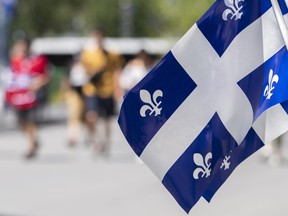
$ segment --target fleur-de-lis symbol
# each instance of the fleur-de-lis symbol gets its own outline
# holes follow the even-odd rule
[[[148,114],[150,117],[154,112],[154,116],[160,115],[161,113],[162,108],[159,108],[160,104],[161,106],[162,101],[158,101],[156,100],[160,97],[163,97],[163,93],[161,90],[157,90],[153,93],[153,97],[151,97],[151,94],[146,90],[140,90],[140,97],[143,102],[146,103],[146,104],[142,106],[140,110],[140,114],[142,117],[146,117],[147,115],[147,111],[149,111]]]
[[[220,169],[222,169],[226,170],[230,168],[231,161],[230,163],[229,161],[231,157],[232,156],[225,156],[225,157],[222,162]]]
[[[225,10],[222,15],[223,20],[226,21],[228,20],[228,17],[231,21],[234,17],[234,21],[235,20],[241,19],[243,12],[241,12],[241,11],[243,7],[244,6],[240,5],[240,2],[244,2],[246,0],[224,0],[225,5],[229,8]]]
[[[276,74],[273,75],[273,73],[274,73],[272,69],[270,69],[269,74],[268,80],[268,84],[265,89],[264,92],[264,97],[265,95],[266,99],[270,99],[273,94],[272,91],[273,91],[275,87],[274,84],[277,84],[279,80],[279,76]]]
[[[202,155],[198,153],[195,153],[193,157],[195,165],[200,166],[194,170],[193,175],[194,179],[199,179],[199,175],[201,178],[204,178],[204,175],[207,179],[211,174],[211,170],[210,166],[211,166],[210,160],[212,159],[212,154],[210,151],[205,157],[205,162]],[[201,176],[200,175],[201,173]]]

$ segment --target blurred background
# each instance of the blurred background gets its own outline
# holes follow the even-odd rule
[[[56,100],[58,91],[56,90],[59,79],[67,73],[71,64],[73,56],[79,53],[82,47],[90,33],[96,26],[100,26],[110,40],[111,47],[124,56],[125,61],[136,55],[140,49],[145,49],[153,55],[160,57],[168,51],[176,40],[184,34],[212,3],[212,0],[194,1],[186,0],[182,1],[166,0],[112,0],[108,1],[82,0],[65,0],[61,1],[53,0],[45,0],[41,1],[33,0],[1,0],[0,17],[0,61],[3,66],[7,65],[9,61],[9,53],[15,40],[20,36],[24,34],[32,40],[32,49],[34,53],[40,53],[46,55],[49,59],[51,76],[53,80],[51,89],[52,93],[51,97]]]
[[[152,173],[134,154],[122,134],[116,122],[122,96],[146,74],[171,48],[176,42],[212,4],[214,0],[112,0],[106,1],[92,0],[0,0],[0,216],[73,216],[86,215],[115,216],[146,215],[159,216],[186,215]],[[251,157],[238,168],[220,190],[208,206],[202,199],[189,214],[196,216],[212,215],[250,215],[255,216],[286,215],[288,210],[286,197],[288,176],[286,159],[288,155],[286,144],[288,139],[285,135],[266,148]],[[118,67],[113,66],[118,75],[113,81],[118,83],[117,91],[113,88],[114,112],[107,118],[100,115],[94,122],[86,122],[87,106],[84,88],[90,80],[96,79],[89,71],[89,58],[84,56],[95,48],[95,28],[105,33],[102,51],[117,53]],[[33,110],[32,114],[14,107],[5,100],[8,89],[13,86],[18,75],[29,67],[33,73],[28,89],[29,91],[37,72],[37,78],[45,78],[41,85],[45,91],[45,100]],[[31,68],[41,60],[40,69],[35,72]],[[96,149],[96,143],[107,143],[100,149]],[[34,130],[29,126],[32,121]]]

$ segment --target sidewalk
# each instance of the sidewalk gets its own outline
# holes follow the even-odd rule
[[[124,139],[115,120],[113,128],[112,150],[109,158],[98,157],[93,154],[90,147],[84,144],[82,139],[78,146],[72,149],[67,147],[65,136],[66,131],[65,122],[54,124],[43,125],[40,130],[41,147],[39,156],[34,161],[26,161],[22,159],[26,144],[22,134],[15,129],[0,133],[0,216],[129,216],[187,216],[158,180],[146,166],[137,162],[132,151]],[[287,203],[288,185],[288,165],[274,168],[260,162],[258,153],[243,163],[232,175],[215,196],[210,205],[202,200],[191,210],[190,215],[197,216],[244,216],[269,216],[273,215],[282,216],[287,215],[288,208]]]
[[[61,104],[56,104],[58,105],[52,105],[45,107],[41,113],[40,114],[39,123],[42,125],[55,124],[60,123],[64,123],[66,120],[66,112],[65,105]],[[0,133],[9,130],[13,130],[17,129],[17,120],[15,116],[15,113],[11,110],[2,108],[2,111],[0,108]]]

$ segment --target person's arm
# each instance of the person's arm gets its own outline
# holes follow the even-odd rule
[[[40,74],[33,78],[33,79],[29,89],[34,92],[36,92],[40,89],[48,84],[50,80],[50,77],[48,75],[44,74]]]
[[[37,71],[32,74],[34,74],[34,78],[33,76],[32,81],[29,89],[34,92],[36,92],[48,84],[50,80],[49,74],[47,70],[48,70],[48,62],[47,58],[43,56],[39,56],[35,62],[37,63],[34,66],[34,70],[36,70]]]

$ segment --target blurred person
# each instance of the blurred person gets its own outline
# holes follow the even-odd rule
[[[21,38],[16,41],[12,49],[10,57],[10,65],[12,72],[12,79],[11,83],[6,90],[6,103],[14,110],[15,110],[20,127],[27,136],[29,143],[28,150],[25,156],[28,159],[32,158],[36,155],[39,145],[37,134],[36,117],[36,108],[46,100],[46,87],[49,81],[49,77],[47,71],[48,60],[43,56],[39,55],[31,55],[29,50],[30,44],[28,38]]]
[[[284,135],[281,136],[274,140],[270,143],[266,145],[261,149],[262,158],[265,162],[266,160],[268,164],[273,167],[280,166],[284,159],[283,156],[283,147]]]
[[[136,57],[129,61],[123,69],[122,73],[121,73],[119,82],[120,86],[125,93],[128,91],[137,84],[140,80],[144,78],[144,77],[152,67],[152,61],[150,57],[146,51],[145,50],[141,50],[136,56]]]
[[[69,78],[67,90],[65,94],[65,100],[67,105],[68,111],[68,125],[67,129],[68,143],[70,147],[75,146],[79,135],[84,113],[84,103],[83,86],[89,82],[89,78],[83,65],[80,60],[80,56],[76,56],[72,66],[69,74]]]
[[[95,153],[99,152],[108,155],[110,146],[111,126],[110,122],[112,117],[115,113],[115,102],[119,101],[122,94],[119,85],[119,76],[122,69],[123,61],[121,56],[105,49],[104,44],[104,35],[102,31],[98,29],[95,29],[92,34],[94,41],[93,45],[84,49],[81,55],[81,61],[84,66],[86,71],[90,78],[90,82],[83,87],[85,110],[85,119],[87,123],[90,137]],[[96,124],[99,117],[104,118],[104,126],[105,130],[103,143],[98,143],[96,136]]]
[[[119,83],[119,84],[125,94],[127,92],[132,88],[140,81],[144,78],[152,67],[153,63],[151,58],[145,50],[140,50],[138,54],[134,58],[127,62],[120,76]],[[143,164],[142,160],[137,156],[135,154],[135,161],[138,163]]]

